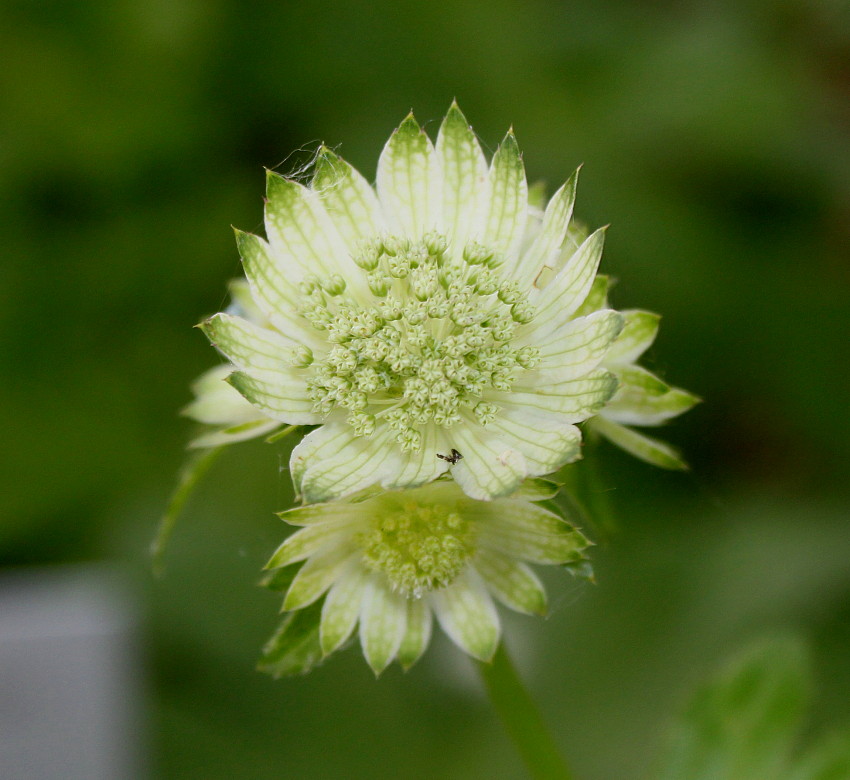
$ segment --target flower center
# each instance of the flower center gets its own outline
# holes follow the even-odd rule
[[[458,513],[443,505],[425,506],[410,501],[398,510],[383,514],[375,519],[372,529],[359,535],[358,540],[362,547],[364,564],[369,570],[384,572],[393,590],[418,599],[423,593],[448,586],[460,572],[473,552],[474,535],[468,522]]]
[[[363,306],[346,294],[346,281],[338,276],[306,279],[302,284],[303,303],[299,312],[334,345],[324,359],[314,363],[308,388],[315,412],[326,415],[339,406],[348,410],[348,421],[358,435],[371,435],[379,418],[385,419],[404,451],[420,449],[422,437],[419,427],[431,422],[448,428],[460,421],[465,410],[470,410],[481,425],[493,421],[499,407],[481,399],[486,389],[510,390],[519,372],[536,365],[540,352],[532,346],[511,347],[518,325],[532,321],[535,312],[515,285],[499,280],[494,254],[475,242],[466,246],[461,261],[450,261],[446,254],[447,240],[432,232],[417,242],[388,235],[368,243],[354,260],[366,276],[374,303]],[[313,358],[306,354],[300,365],[309,365]]]

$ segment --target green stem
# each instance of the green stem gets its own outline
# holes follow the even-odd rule
[[[599,464],[599,451],[601,443],[600,437],[596,431],[589,429],[585,435],[586,445],[586,452],[581,464],[584,468],[583,472],[588,503],[594,519],[605,542],[616,536],[619,529],[619,523],[611,501],[610,488],[606,486]]]
[[[599,468],[599,435],[591,428],[586,426],[584,430],[585,449],[583,457],[580,461],[563,467],[557,474],[557,479],[564,484],[565,490],[555,499],[570,501],[578,508],[585,522],[593,526],[597,535],[597,542],[604,543],[617,535],[619,528],[619,523],[610,498],[610,490],[606,485]]]
[[[274,443],[286,437],[298,428],[300,426],[294,425],[290,425],[279,430],[265,439],[265,443]]]
[[[155,576],[160,576],[163,571],[163,556],[168,542],[185,504],[198,482],[226,447],[223,445],[218,447],[194,451],[184,464],[179,475],[177,486],[172,495],[165,513],[160,522],[156,536],[151,545],[151,552]]]
[[[569,780],[573,777],[564,760],[534,701],[523,684],[501,643],[491,663],[477,663],[490,699],[532,776],[541,780]]]

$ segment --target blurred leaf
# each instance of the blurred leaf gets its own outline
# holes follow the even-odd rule
[[[607,472],[604,475],[600,468],[602,461],[599,451],[599,436],[592,427],[585,425],[583,435],[583,456],[581,460],[564,466],[556,475],[557,480],[563,484],[563,488],[555,498],[561,515],[573,520],[578,525],[595,530],[596,542],[605,542],[617,534],[619,523],[608,494],[611,489]]]
[[[267,572],[261,579],[259,583],[262,586],[278,592],[284,592],[288,589],[303,564],[303,561],[294,564],[277,568]]]
[[[284,618],[276,632],[263,649],[262,655],[257,667],[261,671],[269,673],[275,678],[306,673],[321,662],[323,658],[319,636],[319,630],[323,598],[310,606],[288,613]]]
[[[792,639],[776,639],[756,645],[734,660],[695,696],[681,721],[674,730],[668,752],[657,777],[675,780],[766,780],[783,777],[792,745],[809,700],[810,686],[805,652],[800,643]]]
[[[850,733],[834,734],[823,740],[811,750],[807,752],[803,758],[783,780],[847,780],[850,776]]]

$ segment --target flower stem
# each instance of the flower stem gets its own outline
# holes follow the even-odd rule
[[[165,515],[161,519],[156,536],[151,545],[152,564],[155,575],[160,576],[163,572],[163,560],[164,552],[178,519],[186,502],[197,484],[209,468],[224,450],[225,445],[213,448],[195,451],[188,459],[181,470],[176,488],[170,499]]]
[[[478,666],[490,699],[532,776],[541,780],[569,780],[573,778],[537,706],[526,689],[502,644],[500,644],[491,663],[478,662]]]

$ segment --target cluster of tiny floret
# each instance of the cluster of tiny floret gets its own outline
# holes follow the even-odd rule
[[[535,312],[515,285],[501,281],[496,270],[499,263],[496,255],[474,241],[466,246],[459,260],[449,260],[445,236],[431,232],[417,242],[388,235],[364,244],[354,260],[365,275],[372,298],[365,306],[348,292],[346,282],[339,274],[324,278],[313,276],[302,281],[300,314],[333,345],[323,359],[314,361],[312,353],[304,348],[293,354],[293,365],[313,368],[307,384],[315,413],[326,415],[338,407],[348,410],[347,420],[358,436],[371,436],[380,418],[389,426],[404,451],[419,450],[422,439],[420,427],[431,422],[447,428],[459,422],[467,409],[484,426],[493,420],[500,409],[481,398],[486,389],[509,390],[522,370],[534,367],[540,357],[536,347],[511,347],[518,326],[532,320]]]
[[[460,572],[474,551],[474,534],[469,522],[451,507],[440,505],[424,505],[409,501],[397,510],[375,517],[371,529],[360,534],[358,539],[363,551],[363,562],[367,569],[385,574],[393,590],[411,598],[419,598],[425,593],[448,586]]]

